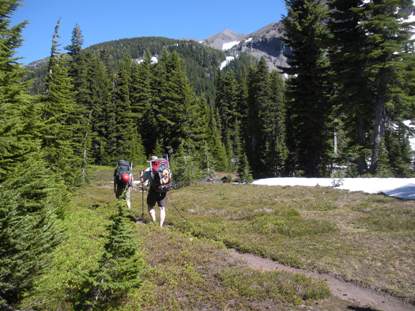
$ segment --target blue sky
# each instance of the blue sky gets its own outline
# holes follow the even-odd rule
[[[12,17],[13,25],[26,19],[29,23],[23,33],[24,42],[16,55],[22,58],[20,62],[26,64],[32,61],[48,56],[50,49],[51,38],[54,26],[57,20],[61,18],[60,42],[62,47],[69,44],[71,33],[75,23],[80,25],[84,38],[84,47],[100,42],[117,39],[144,36],[162,36],[181,39],[187,38],[200,40],[228,28],[241,33],[250,33],[272,22],[278,21],[285,12],[285,5],[283,0],[257,0],[253,1],[229,0],[160,0],[156,1],[128,0],[21,0],[22,4]]]

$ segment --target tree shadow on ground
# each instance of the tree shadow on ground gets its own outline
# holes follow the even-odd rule
[[[378,311],[380,310],[368,307],[351,306],[348,306],[347,308],[348,310],[359,311]]]

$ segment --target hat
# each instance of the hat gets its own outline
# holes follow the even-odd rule
[[[149,162],[157,160],[158,158],[158,157],[154,155],[150,157]]]

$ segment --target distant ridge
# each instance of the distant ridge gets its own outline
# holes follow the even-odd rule
[[[225,30],[212,36],[211,36],[205,40],[204,41],[205,44],[213,48],[221,50],[224,50],[224,44],[226,44],[232,42],[238,42],[242,41],[245,37],[245,36],[246,35],[235,32],[234,31],[229,29],[225,29]]]

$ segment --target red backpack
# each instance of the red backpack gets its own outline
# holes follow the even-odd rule
[[[132,181],[131,164],[127,161],[123,160],[119,160],[121,161],[118,161],[115,175],[116,181],[119,185],[121,185],[125,186],[129,185]]]
[[[158,192],[165,192],[169,191],[172,187],[172,174],[170,168],[168,159],[158,159],[150,161],[151,169],[151,186]]]

